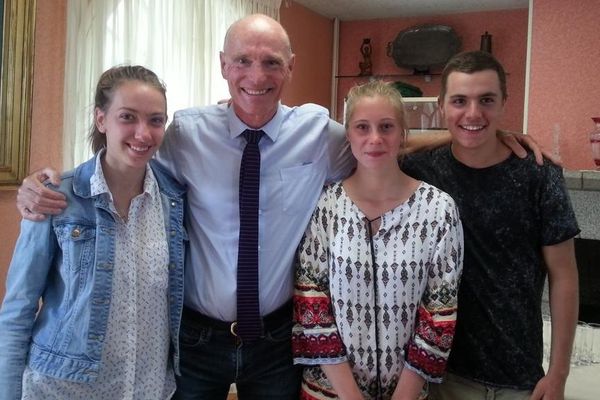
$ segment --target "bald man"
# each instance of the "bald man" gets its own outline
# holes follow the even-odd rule
[[[282,90],[291,77],[295,60],[287,33],[277,21],[263,15],[252,15],[236,22],[228,30],[220,57],[223,78],[227,80],[231,97],[230,104],[187,109],[176,113],[157,158],[188,188],[188,229],[190,244],[186,259],[185,306],[181,328],[181,376],[178,380],[178,399],[225,399],[231,383],[236,382],[239,399],[291,399],[299,397],[300,368],[293,366],[290,341],[292,325],[293,263],[295,252],[325,182],[341,178],[348,174],[354,162],[344,144],[344,129],[339,125],[330,121],[327,110],[313,103],[291,108],[280,104]],[[259,143],[261,158],[260,172],[258,245],[259,251],[259,299],[262,331],[258,340],[247,342],[237,336],[233,327],[238,319],[236,303],[239,218],[239,176],[240,162],[246,141],[241,134],[247,129],[263,130],[264,134]]]

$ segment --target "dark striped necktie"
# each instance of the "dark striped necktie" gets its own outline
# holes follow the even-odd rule
[[[258,245],[259,231],[258,226],[260,167],[261,158],[258,144],[264,133],[263,131],[247,130],[242,133],[247,142],[242,155],[239,180],[239,206],[240,222],[237,275],[237,333],[243,341],[250,342],[255,341],[261,334],[261,324],[259,302],[258,273]]]

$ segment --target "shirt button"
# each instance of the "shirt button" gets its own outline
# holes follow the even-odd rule
[[[171,229],[170,234],[172,237],[176,235],[176,231],[172,230]]]
[[[73,229],[71,234],[72,238],[78,238],[80,236],[81,232],[79,228],[74,228],[76,229]]]
[[[175,207],[176,206],[176,202],[174,201],[172,201],[171,204],[172,207]]]

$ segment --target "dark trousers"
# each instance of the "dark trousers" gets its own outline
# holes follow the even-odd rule
[[[274,311],[274,318],[265,317],[263,336],[257,341],[250,344],[238,340],[230,331],[228,323],[211,319],[186,308],[182,320],[180,332],[180,345],[181,352],[180,367],[182,376],[177,377],[177,389],[174,399],[187,400],[226,400],[231,383],[236,383],[239,400],[271,399],[284,400],[298,399],[301,375],[301,367],[293,365],[291,346],[292,316],[290,307],[289,312]]]

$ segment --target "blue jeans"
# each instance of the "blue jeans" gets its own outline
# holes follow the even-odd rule
[[[301,367],[293,365],[291,342],[292,320],[275,329],[265,332],[263,337],[251,344],[237,343],[229,331],[213,329],[189,318],[183,318],[180,330],[180,364],[181,376],[177,378],[177,390],[173,399],[186,400],[226,400],[231,383],[235,383],[239,400],[270,399],[285,400],[298,399],[301,376]]]

